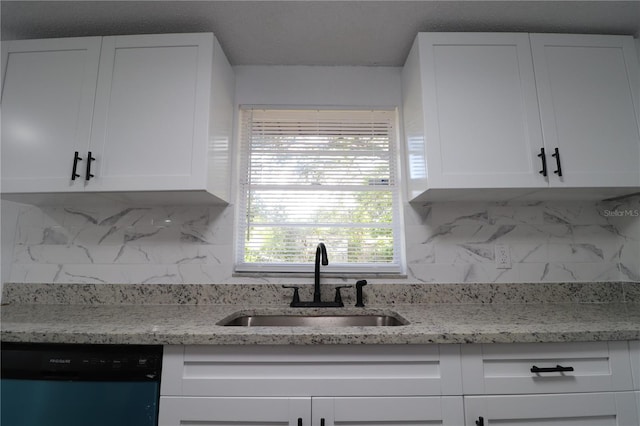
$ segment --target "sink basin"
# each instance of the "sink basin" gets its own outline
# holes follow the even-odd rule
[[[257,327],[261,326],[270,327],[347,327],[354,326],[358,327],[369,326],[396,326],[407,325],[406,321],[398,317],[389,315],[369,314],[363,315],[243,315],[223,320],[218,324],[224,326],[234,326]]]

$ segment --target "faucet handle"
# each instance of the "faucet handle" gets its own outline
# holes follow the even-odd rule
[[[357,292],[356,299],[356,307],[363,307],[365,306],[363,302],[363,294],[362,287],[367,285],[367,281],[365,280],[361,280],[356,282],[356,294]]]
[[[338,286],[334,289],[336,290],[334,301],[336,303],[338,303],[343,304],[341,296],[340,289],[345,288],[350,288],[353,286],[349,285],[344,285],[346,286]]]
[[[295,304],[300,302],[299,291],[300,286],[292,286],[282,285],[282,288],[290,289],[294,289],[293,298],[291,304],[292,307]]]

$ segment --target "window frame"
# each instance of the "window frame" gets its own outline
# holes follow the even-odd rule
[[[405,270],[405,253],[403,229],[404,222],[403,211],[404,196],[402,178],[400,119],[398,107],[317,106],[263,105],[239,105],[237,125],[238,132],[237,141],[237,162],[236,219],[234,229],[234,272],[239,274],[266,273],[272,275],[282,275],[312,272],[313,262],[297,263],[281,263],[273,264],[244,262],[244,251],[245,245],[243,241],[247,227],[246,211],[243,205],[246,201],[245,188],[247,184],[245,176],[249,171],[248,163],[250,156],[245,154],[248,149],[244,146],[248,141],[243,134],[244,114],[246,110],[285,111],[299,110],[304,111],[363,111],[386,112],[392,115],[392,128],[389,133],[390,145],[389,159],[390,165],[394,170],[393,188],[391,192],[392,200],[392,219],[391,224],[394,254],[392,263],[362,263],[356,264],[332,263],[331,245],[326,245],[330,264],[322,267],[323,274],[333,275],[364,274],[371,276],[404,276]]]

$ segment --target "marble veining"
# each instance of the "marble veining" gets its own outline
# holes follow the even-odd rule
[[[623,200],[606,202],[565,201],[455,202],[404,205],[404,232],[406,247],[407,278],[401,283],[460,283],[599,282],[640,281],[640,196]],[[134,207],[116,204],[105,207],[20,207],[16,224],[3,224],[3,232],[16,232],[9,282],[72,283],[96,284],[109,283],[136,284],[205,284],[209,283],[256,284],[264,282],[275,284],[290,283],[285,277],[240,277],[234,275],[234,206],[192,206]],[[494,253],[495,244],[505,244],[510,248],[512,269],[496,269]],[[378,282],[387,283],[382,277]]]

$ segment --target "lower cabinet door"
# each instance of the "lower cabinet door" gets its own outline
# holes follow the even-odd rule
[[[268,397],[253,398],[197,397],[160,397],[159,426],[213,425],[218,426],[245,426],[249,425],[274,426],[311,426],[311,398],[307,397],[300,398]]]
[[[463,398],[459,397],[321,397],[313,398],[312,413],[312,426],[338,426],[342,425],[357,426],[394,426],[409,425],[413,426],[432,425],[442,425],[459,426],[464,424],[463,411]]]
[[[489,426],[493,425],[510,426],[639,426],[639,422],[636,398],[633,392],[611,392],[603,393],[527,395],[497,396],[474,396],[464,397],[466,426]]]

